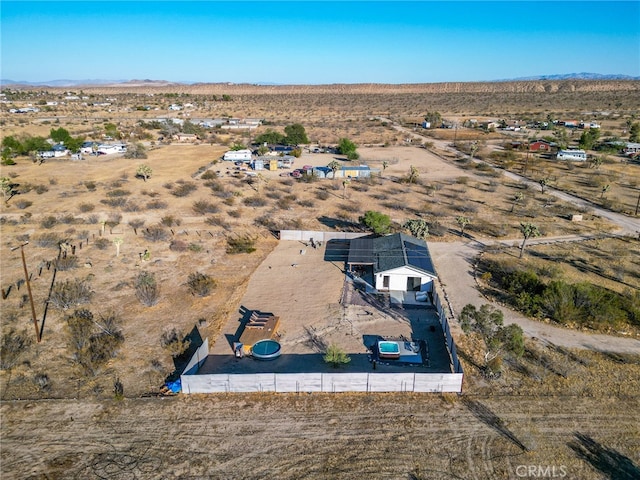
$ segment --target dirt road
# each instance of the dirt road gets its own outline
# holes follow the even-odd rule
[[[480,251],[481,245],[475,242],[455,242],[447,243],[429,242],[429,246],[438,274],[456,315],[465,305],[469,303],[479,306],[490,301],[478,291],[473,273],[473,266]],[[560,346],[572,348],[586,348],[602,351],[640,354],[640,341],[635,339],[615,337],[601,334],[592,334],[558,327],[538,321],[531,320],[508,308],[500,307],[504,314],[506,323],[515,323],[522,327],[526,335],[550,342]],[[460,328],[454,323],[451,328]]]

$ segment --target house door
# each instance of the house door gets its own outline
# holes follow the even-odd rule
[[[407,291],[418,291],[420,290],[421,282],[421,277],[407,277]]]
[[[390,276],[386,275],[384,276],[383,277],[383,288],[388,289],[389,289],[390,283]]]

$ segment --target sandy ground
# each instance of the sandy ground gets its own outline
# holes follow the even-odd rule
[[[430,363],[428,367],[419,367],[419,372],[449,371],[449,358],[434,310],[417,306],[381,310],[374,305],[352,304],[343,307],[339,303],[344,288],[352,288],[345,281],[344,262],[325,260],[325,244],[317,250],[297,241],[281,241],[252,275],[238,311],[230,316],[210,351],[211,355],[199,373],[220,373],[329,371],[329,367],[322,361],[323,348],[334,343],[351,356],[350,364],[344,367],[343,371],[369,371],[372,367],[369,361],[367,344],[376,336],[401,337],[426,340],[429,346]],[[231,346],[241,332],[239,328],[245,310],[258,310],[280,316],[279,340],[284,354],[274,362],[257,362],[250,359],[238,361],[232,356]],[[381,371],[407,371],[407,367],[380,366]],[[436,332],[430,332],[430,325],[438,327]]]

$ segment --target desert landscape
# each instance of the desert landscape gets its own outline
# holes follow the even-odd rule
[[[602,139],[626,139],[640,109],[639,81],[535,81],[404,85],[265,86],[232,84],[179,84],[146,82],[67,88],[3,87],[2,139],[47,136],[61,127],[77,139],[118,141],[143,147],[144,155],[112,154],[40,159],[37,155],[7,155],[0,172],[10,186],[1,208],[2,354],[0,394],[2,474],[10,478],[353,478],[354,472],[374,478],[520,478],[524,468],[555,468],[556,477],[582,479],[640,477],[640,430],[632,419],[640,415],[640,223],[636,203],[640,198],[640,164],[616,150],[589,150],[591,162],[564,162],[512,146],[555,135],[576,146],[583,131],[557,125],[551,132],[530,126],[548,119],[598,121]],[[297,353],[319,353],[318,344],[294,319],[316,318],[321,344],[339,344],[351,354],[366,353],[352,331],[411,334],[406,324],[389,328],[386,312],[340,304],[345,264],[324,261],[322,252],[277,239],[279,230],[371,232],[361,219],[370,210],[388,216],[390,231],[407,233],[407,221],[423,219],[464,372],[463,394],[170,394],[164,386],[189,348],[183,338],[196,326],[215,354],[233,353],[224,336],[232,332],[241,306],[282,313],[289,320],[281,341]],[[367,165],[373,174],[344,183],[341,178],[291,177],[289,169],[255,171],[221,158],[234,147],[250,147],[261,134],[294,124],[304,125],[308,138],[292,168]],[[494,304],[524,330],[524,355],[505,355],[499,379],[484,375],[481,340],[462,331],[457,314],[468,304]],[[507,276],[524,271],[539,290],[555,282],[595,285],[608,311],[553,319],[542,289],[538,298]],[[261,119],[258,128],[241,130],[199,126],[201,119]],[[529,126],[515,131],[479,128],[484,121],[520,121]],[[345,137],[356,143],[359,158],[353,161],[332,149]],[[172,136],[185,125],[196,125],[197,139],[182,143]],[[421,128],[423,119],[436,111],[450,128]],[[534,223],[540,233],[523,244],[522,223]],[[21,253],[29,272],[36,322],[35,331]],[[11,113],[31,104],[38,112]]]

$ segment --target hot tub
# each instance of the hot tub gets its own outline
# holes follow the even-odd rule
[[[397,342],[393,341],[378,341],[378,353],[380,359],[393,359],[395,360],[400,358],[400,348]]]
[[[272,360],[280,356],[281,352],[281,345],[277,341],[269,339],[264,339],[256,342],[252,347],[251,352],[253,357],[260,360]]]

